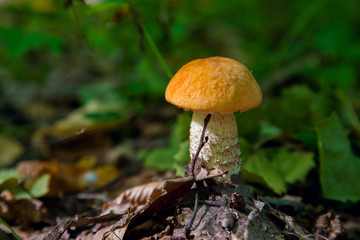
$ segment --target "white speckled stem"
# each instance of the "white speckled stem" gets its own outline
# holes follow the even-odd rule
[[[234,113],[219,114],[221,113],[212,113],[212,116],[206,129],[205,136],[208,136],[208,141],[201,150],[199,157],[203,162],[203,165],[208,168],[218,168],[224,171],[228,170],[227,180],[231,175],[239,173],[241,164],[241,158],[240,145],[238,139],[237,126]],[[194,112],[193,114],[190,131],[190,156],[193,157],[198,149],[200,137],[203,129],[204,119],[208,113]]]

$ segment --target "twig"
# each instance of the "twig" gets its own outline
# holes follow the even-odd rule
[[[195,203],[193,213],[191,218],[188,224],[187,223],[185,230],[187,238],[188,236],[188,235],[191,229],[191,227],[195,219],[197,211],[198,211],[198,203],[199,199],[198,192],[196,189],[195,196]]]
[[[202,132],[200,139],[198,148],[196,153],[194,157],[191,159],[189,171],[191,176],[194,176],[195,167],[197,158],[198,158],[200,152],[204,145],[208,140],[207,136],[206,138],[205,136],[205,142],[204,139],[205,131],[210,120],[211,116],[211,114],[209,114],[205,117],[204,122],[204,124]]]
[[[204,124],[197,151],[194,157],[191,159],[189,171],[191,176],[192,176],[196,175],[194,173],[197,157],[198,158],[200,152],[204,145],[208,140],[208,137],[205,137],[205,140],[204,138],[205,134],[206,128],[210,120],[211,116],[211,114],[209,114],[205,117],[204,122]],[[196,190],[195,195],[195,201],[193,213],[191,218],[185,229],[186,234],[187,238],[190,231],[198,210],[199,195],[198,190]],[[197,188],[197,184],[195,180],[194,185],[195,183],[195,189]]]
[[[71,218],[66,218],[62,220],[60,222],[46,234],[44,240],[56,240],[60,239],[64,232],[68,230],[73,222],[73,219]]]
[[[221,204],[215,201],[205,200],[204,203],[209,206],[217,207],[221,207]]]

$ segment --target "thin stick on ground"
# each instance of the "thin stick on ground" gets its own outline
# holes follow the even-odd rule
[[[191,218],[188,224],[187,223],[185,230],[187,238],[188,236],[188,235],[191,230],[192,225],[195,219],[196,214],[198,210],[198,203],[199,199],[198,192],[197,190],[195,193],[195,203],[193,213]]]
[[[210,120],[211,116],[211,114],[209,114],[205,117],[204,122],[204,124],[202,132],[200,139],[198,148],[196,153],[195,156],[193,156],[189,165],[190,165],[189,172],[191,176],[194,176],[195,167],[196,165],[196,161],[198,157],[200,152],[204,145],[207,141],[207,139],[209,138],[205,137],[205,141],[204,142],[204,137],[206,129],[207,126]]]

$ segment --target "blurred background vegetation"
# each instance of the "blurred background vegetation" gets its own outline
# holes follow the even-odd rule
[[[255,0],[229,1],[203,0],[196,1],[172,0],[134,1],[26,0],[0,0],[0,165],[3,169],[0,174],[0,190],[6,189],[14,178],[25,181],[35,197],[100,187],[112,180],[140,170],[142,166],[162,171],[171,170],[180,175],[188,159],[188,132],[191,115],[167,103],[164,98],[165,89],[172,75],[184,64],[194,59],[215,56],[229,57],[240,61],[250,69],[262,88],[264,102],[259,108],[237,115],[243,162],[243,174],[247,182],[263,194],[278,195],[288,194],[301,196],[303,201],[315,203],[336,201],[354,205],[360,198],[360,121],[359,75],[360,67],[359,14],[360,2],[355,0],[344,1],[328,0],[317,1]],[[40,186],[48,187],[46,191],[35,191]]]

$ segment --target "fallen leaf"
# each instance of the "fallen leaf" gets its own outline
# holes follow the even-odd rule
[[[36,191],[34,196],[41,196],[41,191],[48,190],[46,195],[53,196],[60,194],[58,193],[77,192],[85,189],[101,187],[120,176],[120,171],[114,167],[109,165],[105,165],[90,169],[87,167],[83,167],[83,159],[80,164],[74,163],[60,163],[56,161],[47,162],[33,161],[20,162],[17,166],[17,172],[25,181],[25,187],[31,191]],[[46,183],[50,178],[50,184]],[[38,187],[36,184],[42,185]],[[45,177],[44,174],[49,176]],[[45,178],[42,181],[41,178]],[[31,190],[33,186],[35,188]]]
[[[23,227],[27,227],[31,224],[38,223],[43,221],[46,213],[46,209],[41,201],[34,199],[12,199],[6,200],[0,197],[0,217],[4,219],[7,222],[13,222]]]

